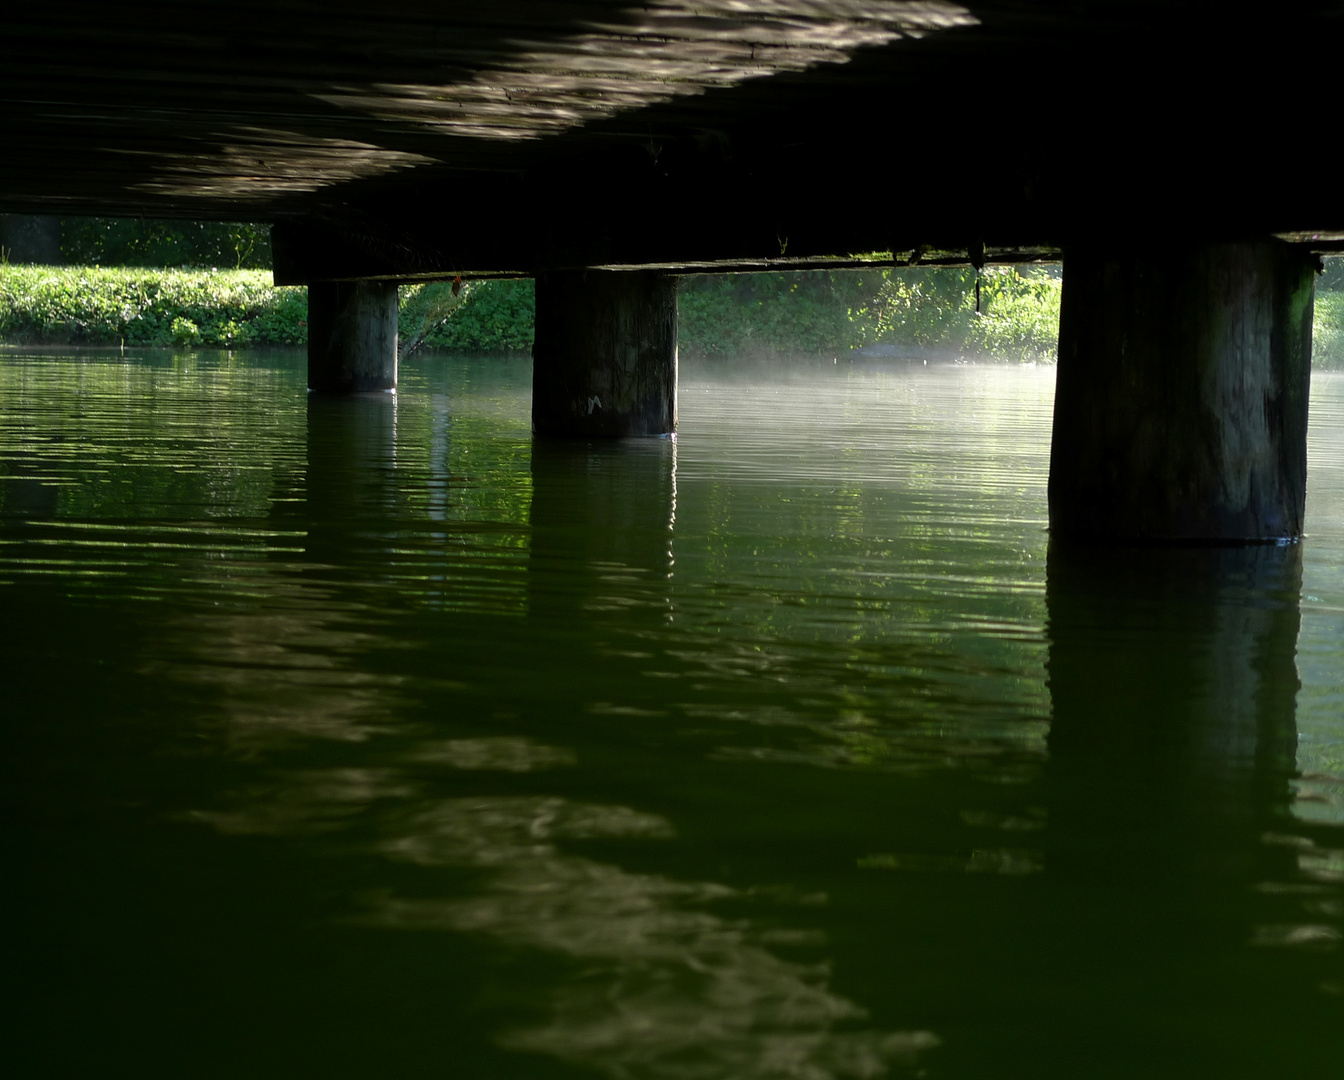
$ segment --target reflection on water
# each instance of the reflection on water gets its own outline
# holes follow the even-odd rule
[[[582,976],[554,992],[552,1018],[541,1027],[516,1029],[503,1035],[503,1046],[547,1053],[621,1077],[776,1076],[871,1076],[883,1073],[888,1058],[913,1060],[917,1051],[938,1045],[930,1032],[833,1031],[836,1023],[864,1019],[866,1011],[828,989],[826,965],[803,965],[780,960],[765,947],[770,939],[747,920],[728,920],[702,909],[706,903],[733,898],[734,890],[709,882],[681,882],[660,875],[631,873],[602,862],[562,853],[555,841],[603,838],[670,839],[676,834],[668,821],[624,807],[574,803],[558,798],[493,798],[448,800],[412,818],[408,834],[386,844],[389,855],[423,865],[469,865],[492,871],[488,884],[477,896],[449,901],[384,899],[373,917],[384,926],[487,934],[509,943],[556,952],[583,964]]]
[[[351,569],[362,587],[380,586],[381,598],[461,611],[524,613],[530,446],[524,426],[501,438],[493,430],[486,455],[476,443],[489,428],[490,416],[453,414],[447,393],[415,395],[403,393],[308,398],[306,504],[301,508],[309,527],[308,557],[326,567],[325,580],[351,581]],[[377,564],[376,578],[367,575],[370,564]]]
[[[1052,373],[1047,369],[687,371],[679,439],[597,445],[532,443],[525,365],[429,357],[407,368],[400,394],[308,401],[301,356],[242,361],[204,353],[136,358],[11,355],[0,364],[0,599],[4,617],[1,782],[10,1055],[62,1075],[101,1071],[110,1057],[149,1075],[419,1075],[636,1078],[945,1076],[1332,1075],[1344,1054],[1344,686],[1344,383],[1314,386],[1308,540],[1289,548],[1072,551],[1047,546],[1044,515]]]
[[[673,546],[676,512],[676,442],[671,439],[643,439],[604,443],[574,443],[566,441],[537,441],[532,450],[532,497],[530,507],[529,585],[533,610],[540,615],[581,620],[585,613],[637,606],[667,618],[672,614],[669,582],[676,566]]]
[[[1048,675],[1053,707],[1050,738],[1050,772],[1062,778],[1051,806],[1058,808],[1052,838],[1063,842],[1065,828],[1077,828],[1078,843],[1058,853],[1067,862],[1119,867],[1126,876],[1151,860],[1247,862],[1257,849],[1259,833],[1286,816],[1295,767],[1297,672],[1294,659],[1300,624],[1301,550],[1300,545],[1217,548],[1123,548],[1079,551],[1056,545],[1050,549],[1048,599],[1051,651]]]
[[[1104,925],[1073,929],[1073,962],[1082,971],[1106,975],[1079,980],[1077,986],[1105,1016],[1127,1007],[1123,999],[1141,987],[1154,1018],[1181,1014],[1182,1000],[1199,1001],[1204,1008],[1187,1012],[1185,1051],[1232,1074],[1320,1067],[1338,1053],[1338,1043],[1281,1045],[1278,1038],[1286,1011],[1319,1010],[1322,995],[1332,995],[1339,963],[1338,897],[1312,880],[1299,856],[1318,844],[1296,826],[1290,813],[1297,741],[1296,710],[1303,546],[1078,549],[1056,543],[1049,551],[1047,602],[1051,643],[1048,678],[1053,706],[1047,774],[1050,827],[1044,836],[1050,876],[1105,914]],[[1298,952],[1291,966],[1237,951],[1236,947]],[[1250,1011],[1240,1004],[1273,982],[1277,998]],[[1232,1015],[1257,1034],[1228,1037]]]

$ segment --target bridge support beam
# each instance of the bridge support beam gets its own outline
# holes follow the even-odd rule
[[[308,386],[314,392],[392,391],[397,385],[397,351],[398,305],[396,283],[382,281],[316,282],[308,285]]]
[[[595,438],[669,434],[676,430],[677,340],[676,277],[659,271],[589,271],[543,272],[537,275],[532,419],[534,432],[541,436]]]
[[[1051,534],[1088,540],[1172,542],[1262,542],[1298,537],[1302,529],[1305,492],[1307,411],[1316,260],[1311,255],[1277,242],[1216,245],[1143,255],[1066,250],[1049,488]]]

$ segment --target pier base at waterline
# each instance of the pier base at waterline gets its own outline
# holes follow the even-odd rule
[[[1051,535],[1088,540],[1179,542],[1258,542],[1291,539],[1301,534],[1305,496],[1307,415],[1316,258],[1277,241],[1197,246],[1142,254],[1066,249],[1049,488]]]
[[[587,271],[544,272],[537,275],[532,420],[535,434],[554,437],[601,438],[670,434],[676,430],[677,342],[676,277],[659,271]]]
[[[340,393],[393,390],[397,383],[398,292],[394,282],[370,280],[351,282],[313,282],[308,285],[308,386],[311,391]]]

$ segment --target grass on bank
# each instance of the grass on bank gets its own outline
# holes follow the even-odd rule
[[[975,308],[975,271],[955,268],[811,272],[687,277],[679,292],[679,341],[682,354],[707,356],[838,355],[869,345],[927,348],[1006,361],[1052,361],[1055,354],[1062,283],[1058,267],[990,267],[980,275],[980,311]],[[304,287],[273,287],[265,270],[160,270],[0,265],[0,340],[8,343],[241,347],[304,344],[307,339],[307,299]],[[456,295],[447,282],[401,287],[400,322],[404,348],[417,341],[429,347],[470,352],[526,351],[531,347],[534,307],[532,282],[524,280],[467,282]],[[1327,272],[1317,292],[1314,355],[1317,367],[1344,368],[1344,291]]]
[[[307,290],[303,287],[276,287],[267,270],[153,270],[124,268],[0,265],[0,341],[23,344],[50,344],[237,347],[303,345],[307,340]],[[425,327],[425,320],[450,287],[447,283],[402,287],[400,322],[404,336],[424,330],[426,346],[481,352],[531,349],[533,313],[531,281],[468,282],[447,320]]]

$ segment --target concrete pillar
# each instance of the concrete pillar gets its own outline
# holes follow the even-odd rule
[[[1129,253],[1097,250],[1066,251],[1049,489],[1051,534],[1097,540],[1213,542],[1266,541],[1297,537],[1302,530],[1306,471],[1306,436],[1315,259],[1306,252],[1272,241]]]
[[[533,430],[543,436],[593,438],[667,434],[676,431],[677,333],[676,279],[668,274],[650,271],[613,272],[593,270],[539,273],[536,283],[533,396]]]
[[[308,320],[309,342],[308,384],[311,391],[321,392],[379,391],[395,389],[397,381],[397,348],[398,304],[396,283],[382,281],[319,282],[308,285],[309,316]]]

